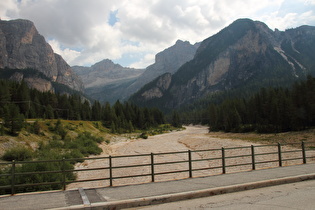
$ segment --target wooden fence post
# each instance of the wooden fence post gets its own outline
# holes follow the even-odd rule
[[[112,171],[112,157],[110,154],[109,159],[109,174],[110,186],[113,186],[113,182]]]
[[[15,193],[15,160],[12,160],[12,164],[11,177],[11,195],[14,195]]]
[[[254,145],[251,145],[251,151],[252,165],[252,170],[255,170],[256,169],[255,162],[255,156]]]
[[[151,181],[154,182],[155,182],[155,178],[154,165],[154,155],[155,154],[151,153]]]
[[[281,145],[282,144],[278,143],[278,155],[279,163],[279,167],[282,167],[282,156],[281,149]]]
[[[65,166],[65,159],[63,156],[62,161],[62,180],[63,190],[66,190],[66,181]]]
[[[225,174],[226,172],[225,156],[225,151],[224,147],[221,148],[222,156],[222,173]]]
[[[189,169],[189,178],[192,178],[192,161],[191,150],[188,150],[188,155]]]
[[[303,164],[306,164],[306,155],[305,144],[303,140],[302,142],[302,146],[301,144],[302,148],[302,154],[303,160]]]

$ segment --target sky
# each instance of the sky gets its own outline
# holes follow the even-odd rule
[[[284,30],[302,25],[310,25],[315,26],[315,0],[0,0],[0,14],[1,20],[26,19],[33,21],[38,31],[52,47],[55,52],[59,54],[71,65],[89,66],[104,59],[110,59],[119,64],[126,67],[144,68],[152,64],[157,53],[173,45],[178,40],[188,41],[193,44],[201,41],[215,34],[239,18],[248,18],[266,23],[272,29]]]

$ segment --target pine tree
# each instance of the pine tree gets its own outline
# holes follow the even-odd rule
[[[1,127],[0,134],[2,137],[5,133],[4,124],[5,123],[1,122]]]
[[[116,133],[116,126],[114,121],[112,121],[110,129],[111,129],[111,133]]]
[[[218,130],[217,123],[218,116],[216,115],[218,115],[218,111],[215,105],[213,104],[212,103],[209,107],[209,124],[210,130],[214,131]]]
[[[19,105],[20,112],[24,114],[27,118],[29,113],[30,107],[30,94],[29,89],[27,85],[24,81],[22,81],[19,86],[17,90],[16,97],[16,101]]]
[[[46,105],[45,116],[47,119],[54,119],[54,113],[53,109],[51,105],[48,105],[47,107]]]
[[[182,126],[180,119],[180,117],[178,113],[179,112],[174,111],[172,115],[172,124],[171,122],[172,126],[173,126],[177,128],[181,128]]]
[[[19,131],[23,128],[24,120],[24,115],[19,113],[19,108],[13,104],[10,107],[10,126],[9,124],[10,133],[13,135],[17,135]]]
[[[99,101],[94,101],[93,105],[92,106],[92,114],[91,112],[92,119],[93,121],[97,121],[101,120],[102,113],[101,112],[101,105]]]
[[[104,126],[109,128],[111,125],[112,120],[111,115],[112,117],[111,112],[111,107],[109,103],[107,102],[103,108],[102,115],[103,113],[102,118],[103,119],[101,119]]]

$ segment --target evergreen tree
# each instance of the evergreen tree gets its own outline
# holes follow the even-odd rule
[[[102,114],[101,111],[101,105],[99,101],[94,101],[93,105],[92,106],[92,114],[91,114],[93,122],[94,121],[100,121],[101,119]]]
[[[51,105],[47,105],[46,107],[45,114],[46,119],[54,119],[54,113],[53,109]]]
[[[0,102],[1,102],[0,106],[2,106],[9,102],[10,102],[11,98],[11,95],[9,89],[9,84],[5,83],[7,82],[1,81],[0,82]]]
[[[30,94],[29,89],[27,85],[24,81],[22,81],[19,86],[16,93],[16,101],[19,105],[20,112],[24,114],[27,118],[28,116],[31,104],[30,99]]]
[[[110,130],[111,128],[111,133],[116,133],[116,126],[114,120],[111,124]]]
[[[172,124],[171,122],[172,126],[173,126],[177,128],[181,128],[182,126],[180,119],[180,117],[178,113],[179,112],[174,111],[172,115]]]
[[[1,131],[0,129],[0,134],[2,137],[5,133],[4,124],[5,123],[1,122],[1,129],[0,127]]]
[[[112,112],[110,104],[107,102],[104,107],[103,110],[102,122],[105,127],[110,127],[111,125],[112,119],[112,115],[111,111]]]
[[[90,120],[91,118],[91,112],[90,103],[86,100],[85,100],[82,106],[81,112],[82,120]]]
[[[10,129],[9,130],[12,135],[17,135],[18,132],[23,128],[24,120],[24,115],[19,113],[19,107],[14,104],[9,104],[5,109],[5,126]]]

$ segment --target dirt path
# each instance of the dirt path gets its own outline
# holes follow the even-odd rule
[[[219,167],[216,169],[210,170],[202,170],[194,172],[193,176],[203,176],[221,173],[221,148],[241,147],[253,145],[261,145],[245,141],[239,140],[215,138],[210,136],[208,132],[208,128],[204,126],[187,126],[185,130],[152,136],[147,139],[140,139],[128,140],[124,138],[119,139],[108,145],[105,144],[101,145],[103,152],[99,157],[130,155],[175,152],[191,150],[193,151],[198,150],[217,149],[216,151],[206,152],[192,152],[192,159],[219,158],[215,160],[193,162],[193,168],[204,168]],[[125,158],[114,158],[112,163],[114,167],[119,166],[126,166],[144,164],[151,164],[151,155],[146,156]],[[151,174],[151,169],[149,165],[145,167],[138,167],[118,169],[113,170],[113,177],[136,175],[141,174]],[[154,162],[157,163],[187,160],[187,152],[183,153],[173,154],[154,155]],[[91,179],[95,178],[108,178],[108,170],[97,170],[93,171],[83,171],[77,173],[77,180]],[[76,164],[75,168],[78,169],[108,167],[109,164],[108,159],[104,160],[95,159]],[[155,165],[155,173],[160,173],[179,170],[188,170],[187,162],[185,163],[162,165]],[[151,176],[143,176],[143,177],[119,179],[114,179],[114,186],[135,183],[151,182]],[[109,181],[97,181],[91,182],[73,183],[67,186],[68,189],[82,187],[94,187],[109,186]],[[155,175],[155,181],[161,181],[185,178],[188,178],[188,171],[183,173],[174,173],[161,176]],[[246,154],[250,154],[250,147],[233,150],[226,150],[226,156],[234,156]],[[244,157],[237,159],[227,159],[227,165],[233,165],[242,162],[251,163],[251,157]],[[259,149],[259,153],[264,153],[277,152],[277,147],[264,147]],[[251,170],[251,166],[249,165],[241,168],[237,167],[227,171],[232,172],[242,170]],[[261,164],[260,167],[275,167],[278,163],[271,163],[269,164]],[[263,156],[258,156],[256,161],[265,161]],[[277,155],[272,155],[267,158],[277,159]]]
[[[111,146],[112,150],[112,155],[142,154],[147,153],[158,153],[167,152],[184,151],[189,149],[187,146],[179,142],[195,138],[199,139],[206,138],[206,134],[208,133],[208,128],[200,126],[188,126],[185,130],[174,132],[153,136],[151,136],[147,139],[141,139],[133,140],[128,142],[118,143]]]
[[[179,142],[192,138],[199,139],[205,138],[208,131],[206,127],[200,126],[188,126],[185,130],[168,133],[149,137],[148,139],[143,139],[127,140],[124,138],[115,140],[115,142],[108,145],[105,144],[101,145],[103,152],[99,157],[105,157],[109,155],[116,156],[127,155],[144,154],[168,152],[183,151],[190,150],[185,144]],[[146,157],[123,159],[113,159],[113,165],[118,166],[127,165],[146,164],[150,162],[150,156]],[[76,164],[75,168],[80,169],[104,167],[108,166],[108,160],[101,160],[97,159],[95,160],[89,160]],[[89,179],[94,178],[109,177],[103,174],[108,174],[107,170],[100,170],[96,171],[83,171],[77,173],[77,180]],[[67,189],[82,187],[97,187],[109,185],[109,181],[96,181],[92,182],[73,183],[68,185]],[[140,169],[136,168],[125,170],[123,169],[114,171],[113,176],[131,175],[137,173],[141,170],[140,173],[149,173],[149,167]],[[149,177],[140,177],[142,178],[124,179],[118,180],[114,182],[115,185],[120,184],[124,184],[132,182],[145,182],[149,181]],[[170,157],[158,157],[156,161],[161,162],[169,158],[178,160],[181,159],[180,155],[174,155]],[[177,175],[173,176],[168,178],[176,177]]]

